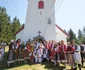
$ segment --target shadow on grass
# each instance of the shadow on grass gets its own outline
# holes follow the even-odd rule
[[[45,65],[45,67],[44,68],[48,70],[62,70],[66,68],[65,66],[61,66],[58,64],[55,66],[53,66],[53,63],[46,61],[47,62],[37,63],[31,64],[29,65],[34,65],[38,64]]]
[[[45,65],[45,69],[52,70],[62,70],[66,68],[65,66],[61,66],[58,64],[55,66],[53,66],[53,63],[49,62],[44,62],[40,64]]]

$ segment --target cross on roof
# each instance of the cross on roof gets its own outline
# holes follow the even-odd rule
[[[38,31],[40,37],[40,35],[41,31]]]

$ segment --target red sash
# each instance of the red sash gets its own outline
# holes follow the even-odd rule
[[[50,55],[53,59],[55,56],[55,50],[52,50]]]
[[[66,53],[67,51],[66,45],[60,45],[58,49],[59,54],[61,52],[62,52]]]
[[[31,47],[29,43],[28,45],[28,51],[30,52],[31,51]]]
[[[17,47],[19,48],[20,47],[20,43],[17,43]]]

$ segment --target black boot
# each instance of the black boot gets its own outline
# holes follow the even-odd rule
[[[77,70],[76,66],[73,70]]]
[[[81,70],[81,64],[78,64],[79,70]]]

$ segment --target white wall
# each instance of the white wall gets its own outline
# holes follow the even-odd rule
[[[47,40],[51,40],[51,39],[55,40],[56,39],[56,35],[54,34],[56,34],[55,29],[55,12],[54,15],[52,17],[51,21],[52,23],[50,25],[46,22],[48,22],[48,18],[53,14],[52,9],[54,12],[54,4],[55,0],[48,0],[50,1],[46,0],[42,0],[44,1],[44,9],[38,9],[38,2],[41,0],[29,0],[28,4],[29,2],[27,10],[26,19],[24,31],[23,36],[23,41],[27,41],[29,38],[32,39],[37,36],[39,35],[38,32],[39,31],[43,32],[41,33],[41,37],[42,36]],[[40,11],[42,14],[43,15],[40,15]],[[47,25],[47,29],[46,27]]]
[[[38,2],[41,0],[29,0],[29,2],[27,10],[26,19],[24,28],[21,32],[16,35],[16,37],[21,39],[21,40],[26,42],[28,39],[32,39],[37,36],[39,35],[38,32],[39,31],[43,32],[41,33],[41,37],[42,36],[47,40],[54,40],[58,41],[62,40],[66,41],[64,42],[67,43],[66,38],[67,36],[56,27],[55,26],[55,11],[53,15],[54,8],[53,6],[55,1],[56,0],[48,0],[50,1],[46,0],[42,0],[44,1],[44,9],[38,9]],[[50,16],[51,18],[51,24],[49,25],[48,23],[47,25],[48,19]],[[40,15],[40,11],[42,14],[43,15]]]
[[[60,30],[56,27],[56,41],[58,41],[58,42],[62,40],[66,43],[64,44],[67,44],[67,35],[66,35]]]

